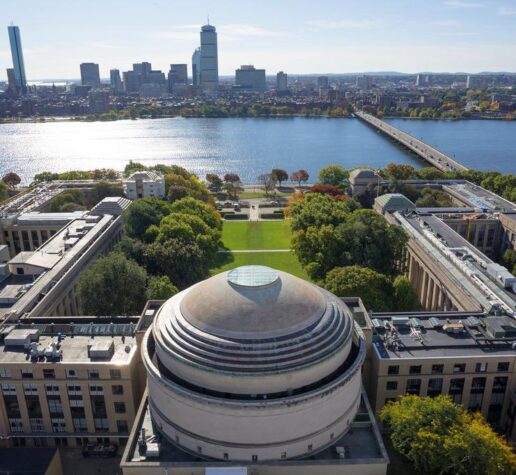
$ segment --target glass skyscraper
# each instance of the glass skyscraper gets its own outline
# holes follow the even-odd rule
[[[202,89],[207,91],[216,89],[218,85],[218,62],[217,39],[216,28],[209,24],[202,26],[200,35],[201,43],[201,58],[200,84]]]
[[[23,55],[20,32],[19,27],[13,25],[8,27],[8,31],[12,56],[14,73],[17,90],[22,93],[25,93],[27,89],[27,83]]]

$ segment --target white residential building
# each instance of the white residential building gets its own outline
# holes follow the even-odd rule
[[[134,173],[129,177],[123,181],[123,185],[125,194],[129,199],[134,200],[140,198],[154,197],[161,198],[165,197],[166,193],[165,186],[165,181],[163,176],[157,173],[150,171],[140,171]]]

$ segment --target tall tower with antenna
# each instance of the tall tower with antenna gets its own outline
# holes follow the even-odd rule
[[[209,16],[208,18],[208,24],[203,26],[202,25],[200,36],[201,45],[200,50],[200,86],[205,91],[214,91],[218,85],[218,54],[217,35],[216,28],[209,24]]]

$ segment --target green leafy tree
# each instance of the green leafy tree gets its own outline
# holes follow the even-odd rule
[[[148,284],[147,291],[147,299],[152,300],[167,300],[178,292],[178,288],[173,285],[168,276],[164,275],[164,276],[155,277],[151,277]]]
[[[167,275],[174,284],[180,289],[184,289],[205,278],[209,275],[209,269],[211,262],[207,259],[205,254],[196,242],[185,243],[182,239],[170,239],[164,244],[157,242],[145,246],[143,260],[145,267],[150,274],[160,276]]]
[[[273,180],[279,183],[279,186],[281,186],[282,182],[288,180],[289,175],[288,174],[286,170],[280,169],[275,169],[277,168],[273,169],[272,168],[271,174],[270,174]]]
[[[170,213],[170,204],[167,203],[157,198],[144,198],[135,200],[124,213],[123,217],[126,232],[129,237],[135,238],[143,240],[147,229],[152,225],[158,225],[163,217]]]
[[[7,186],[4,182],[0,181],[0,202],[2,202],[8,198],[8,190]]]
[[[171,213],[184,213],[196,216],[203,220],[205,224],[214,229],[222,229],[222,221],[220,215],[214,207],[203,202],[190,197],[188,197],[173,203],[170,207]]]
[[[355,266],[340,267],[334,268],[328,273],[324,282],[324,286],[327,290],[340,297],[360,297],[368,310],[381,311],[391,311],[393,304],[393,286],[390,279],[384,275],[367,268],[354,265]]]
[[[420,308],[417,293],[407,277],[403,276],[397,276],[393,282],[394,298],[394,302],[393,311],[404,312],[419,310]]]
[[[498,475],[511,474],[516,471],[516,457],[512,449],[505,440],[494,432],[479,413],[473,414],[469,413],[460,405],[453,403],[448,396],[424,397],[405,395],[395,402],[388,402],[380,412],[380,419],[391,428],[391,440],[394,448],[412,462],[417,472],[432,475]]]
[[[43,172],[36,174],[33,179],[33,183],[31,184],[37,184],[43,182],[48,182],[52,181],[57,180],[59,179],[59,175],[58,173],[48,172]]]
[[[343,168],[342,166],[333,164],[323,167],[319,172],[318,177],[318,181],[323,184],[328,184],[338,186],[346,186],[349,175],[349,171]]]
[[[417,171],[417,177],[421,179],[430,180],[436,180],[444,178],[444,173],[441,171],[434,167],[423,167]]]
[[[122,254],[116,252],[94,261],[84,273],[79,282],[79,293],[82,313],[86,315],[103,315],[107,316],[124,315],[136,315],[140,313],[146,301],[146,288],[147,272],[135,262],[128,259]]]
[[[511,249],[507,249],[504,254],[502,258],[502,264],[508,268],[514,275],[516,272],[516,251],[515,251]]]
[[[83,194],[80,190],[74,189],[70,189],[66,191],[59,194],[54,198],[52,200],[50,206],[50,212],[61,212],[71,208],[71,207],[67,205],[73,204],[75,205],[74,210],[86,209],[86,202],[85,198]]]
[[[402,180],[406,180],[412,178],[416,176],[416,169],[410,165],[402,164],[389,163],[384,169],[382,174],[386,176],[387,178],[391,179]]]
[[[213,192],[220,192],[222,189],[223,181],[217,174],[209,173],[207,174],[206,175],[206,180],[208,184],[208,189]]]

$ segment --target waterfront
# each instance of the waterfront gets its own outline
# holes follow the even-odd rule
[[[122,169],[129,159],[149,164],[158,163],[173,163],[181,165],[203,177],[207,172],[224,173],[237,172],[245,183],[256,182],[257,176],[275,167],[286,168],[289,172],[304,167],[313,177],[321,167],[329,163],[338,163],[347,168],[365,164],[380,168],[390,162],[407,163],[417,167],[423,166],[423,162],[407,153],[363,123],[353,119],[300,118],[270,119],[254,119],[234,118],[228,119],[176,118],[164,119],[108,122],[68,122],[21,124],[5,124],[0,127],[0,172],[15,171],[27,182],[37,173],[48,170],[59,171],[74,169],[112,168]],[[516,172],[516,122],[488,121],[413,121],[394,119],[390,123],[428,142],[471,168],[494,169],[503,172]]]

